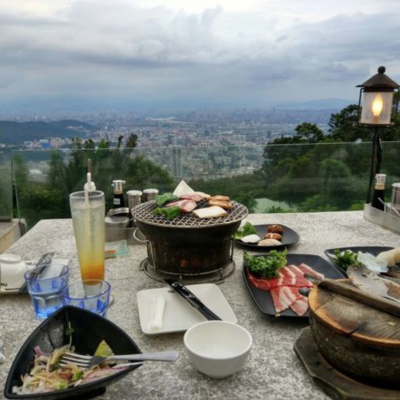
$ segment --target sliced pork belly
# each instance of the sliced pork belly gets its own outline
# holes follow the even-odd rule
[[[200,196],[204,199],[207,199],[211,197],[209,194],[199,191],[197,191],[194,193]]]
[[[286,267],[285,267],[280,270],[284,278],[283,279],[282,286],[297,286],[296,281],[296,275],[290,268]]]
[[[299,292],[298,288],[286,286],[282,286],[273,289],[270,291],[273,301],[276,313],[279,313],[287,309],[298,300],[303,296]]]
[[[279,277],[277,278],[268,279],[262,278],[258,278],[253,275],[248,271],[247,271],[249,279],[253,285],[257,288],[262,290],[269,291],[274,288],[282,286],[282,283],[284,278],[283,274],[279,273]]]
[[[304,276],[302,271],[294,265],[290,265],[279,270],[279,276],[276,278],[267,279],[263,278],[258,278],[248,272],[249,279],[255,287],[259,288],[259,289],[268,291],[276,288],[282,286],[286,286],[300,288],[304,287],[308,288],[312,288],[314,286],[312,282],[308,281]]]
[[[180,211],[186,213],[188,213],[192,211],[196,208],[197,204],[194,200],[180,200],[178,201],[177,201],[170,203],[167,204],[166,207],[171,207],[176,206],[180,207]]]
[[[197,203],[204,199],[200,194],[196,193],[188,193],[190,194],[186,194],[179,196],[180,201],[181,200],[192,200],[196,202]]]
[[[308,299],[299,293],[299,288],[311,288],[315,285],[304,277],[304,274],[308,274],[316,279],[321,280],[325,279],[324,275],[317,272],[307,265],[303,263],[298,267],[295,265],[289,265],[279,270],[277,278],[268,279],[256,277],[247,271],[249,279],[254,286],[261,290],[270,291],[276,312],[278,314],[290,308],[298,315],[303,316],[308,310]]]
[[[296,278],[296,285],[292,285],[294,286],[301,287],[310,287],[310,288],[314,286],[313,283],[308,280],[304,277],[304,273],[298,267],[294,265],[290,265],[285,268],[289,269],[295,274]]]
[[[302,274],[306,274],[315,278],[316,279],[321,281],[325,279],[325,277],[323,274],[319,273],[306,264],[305,263],[301,263],[298,268],[304,273]]]
[[[301,316],[305,314],[308,310],[308,299],[305,297],[301,295],[300,296],[295,302],[290,305],[290,307],[296,314]]]

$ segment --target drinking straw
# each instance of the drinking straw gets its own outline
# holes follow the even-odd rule
[[[89,196],[89,192],[95,191],[96,189],[95,183],[92,181],[91,176],[91,172],[87,172],[87,181],[84,186],[85,205],[84,210],[85,208],[85,235],[87,239],[86,243],[88,247],[88,252],[90,253],[91,242],[90,221],[90,211]],[[91,171],[91,161],[89,158],[88,163],[88,170]]]

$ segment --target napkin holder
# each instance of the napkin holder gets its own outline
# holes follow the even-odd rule
[[[386,229],[388,229],[397,233],[400,233],[400,217],[388,212],[382,211],[373,207],[369,203],[364,205],[364,219],[369,221]]]

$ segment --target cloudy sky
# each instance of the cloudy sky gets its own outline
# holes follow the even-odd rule
[[[396,0],[153,0],[0,0],[0,106],[9,111],[26,108],[69,109],[164,107],[242,107],[269,106],[287,102],[297,102],[329,98],[340,98],[358,101],[358,90],[354,87],[373,75],[379,65],[385,65],[389,76],[400,83],[400,8]]]

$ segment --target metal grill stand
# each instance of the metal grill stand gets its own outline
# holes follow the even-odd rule
[[[136,224],[147,238],[147,259],[142,262],[141,267],[152,278],[159,280],[170,277],[188,280],[221,281],[231,274],[235,267],[233,260],[233,253],[234,245],[232,237],[237,230],[242,219],[248,215],[247,207],[232,201],[233,206],[226,217],[206,219],[201,219],[192,214],[183,214],[179,217],[169,220],[162,216],[152,214],[156,206],[154,200],[135,207],[132,211]],[[207,201],[198,203],[198,208],[207,207]]]

